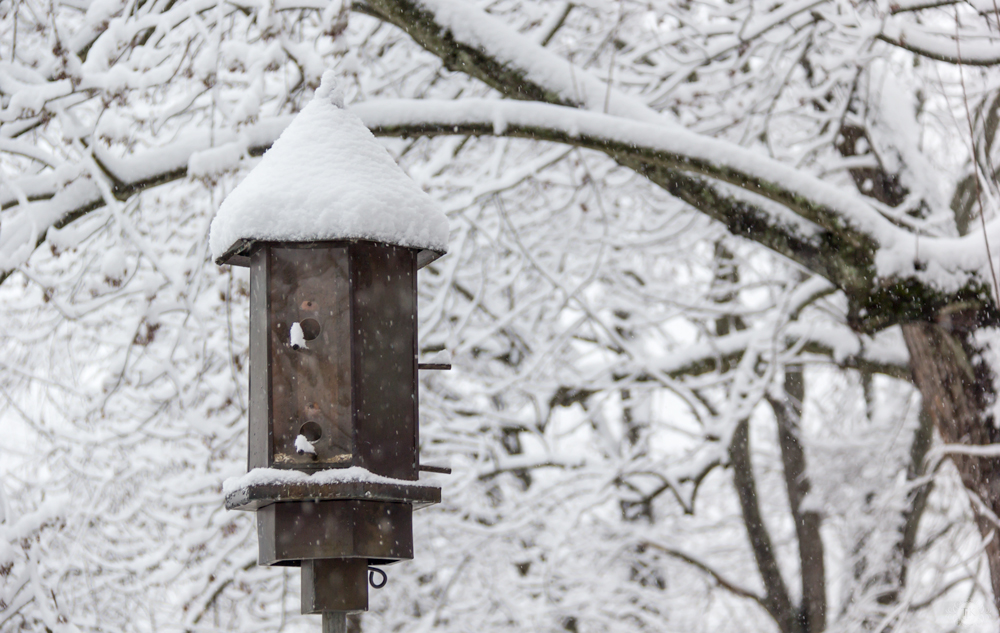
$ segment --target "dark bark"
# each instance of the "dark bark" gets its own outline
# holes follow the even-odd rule
[[[926,506],[928,497],[933,489],[933,481],[928,481],[916,486],[910,493],[909,503],[904,513],[904,519],[898,548],[900,561],[899,586],[901,590],[906,586],[910,560],[916,549],[916,539],[920,521]],[[926,456],[933,439],[934,420],[927,406],[921,406],[919,425],[911,442],[909,463],[907,471],[907,481],[913,483],[927,476]]]
[[[783,632],[807,632],[801,613],[797,613],[788,593],[777,562],[769,533],[760,512],[749,446],[749,420],[739,422],[730,446],[730,461],[734,474],[734,480],[748,537],[765,590],[763,604]],[[734,300],[739,282],[739,270],[735,264],[733,255],[722,242],[717,242],[715,250],[715,284],[719,289],[715,298],[718,303],[725,304]],[[739,315],[722,314],[715,321],[716,336],[724,336],[746,330],[746,324]],[[789,478],[789,471],[785,463],[785,477]],[[722,370],[727,372],[730,366],[723,364]]]
[[[957,185],[952,197],[951,206],[955,216],[955,221],[960,235],[966,235],[976,228],[980,222],[979,213],[980,199],[980,174],[987,174],[995,181],[1000,180],[1000,172],[993,160],[1000,121],[1000,90],[986,96],[976,109],[974,121],[975,151],[975,164],[970,165],[970,171]]]
[[[896,207],[904,202],[909,193],[902,184],[899,174],[888,172],[880,164],[872,167],[855,167],[848,170],[858,190],[868,196],[878,200],[891,207]],[[855,125],[843,125],[840,129],[840,137],[836,148],[844,157],[858,156],[859,141],[869,142],[865,128]]]
[[[986,309],[969,310],[959,302],[918,318],[901,319],[904,338],[909,351],[912,376],[922,398],[921,422],[912,444],[907,479],[912,482],[925,474],[924,459],[932,438],[931,420],[945,443],[983,446],[995,443],[1000,436],[989,409],[994,399],[993,373],[972,343],[972,334],[976,329],[996,322],[995,304],[991,299]],[[1000,610],[1000,540],[997,536],[997,512],[1000,508],[1000,459],[952,453],[951,458],[958,470],[963,484],[974,498],[972,505],[978,529],[986,541],[986,554],[990,572],[995,605]],[[906,582],[909,560],[915,548],[917,530],[932,484],[927,483],[912,492],[909,505],[904,512],[902,530],[896,549],[900,557],[899,578],[888,580],[893,589],[879,598],[884,605],[894,603]],[[866,149],[877,160],[877,166],[850,170],[860,192],[890,207],[901,205],[910,193],[902,184],[900,176],[885,169],[882,157]],[[961,234],[967,234],[978,214],[979,192],[978,174],[973,164],[972,174],[957,186],[952,202],[956,223]],[[984,160],[987,164],[997,127],[996,100],[986,99],[990,104],[984,116],[982,107],[976,115],[983,147],[977,148],[976,161]],[[864,147],[873,147],[864,126],[845,123],[840,130],[839,152],[845,156],[857,156],[858,141],[865,140]],[[986,173],[994,172],[982,165]]]
[[[968,55],[960,56],[957,49],[955,55],[943,54],[937,51],[917,46],[903,39],[895,39],[879,34],[878,39],[913,53],[922,57],[951,64],[971,66],[994,66],[1000,64],[1000,56],[990,56],[986,55],[976,56],[972,56]]]
[[[734,475],[734,481],[749,541],[765,590],[763,603],[768,612],[777,624],[782,633],[800,633],[799,618],[790,598],[776,559],[770,535],[762,517],[757,498],[756,486],[749,449],[749,422],[743,419],[737,426],[729,449],[730,461]]]
[[[937,323],[912,323],[903,325],[903,332],[910,354],[914,380],[944,443],[972,446],[984,446],[996,443],[1000,435],[988,410],[994,399],[991,372],[973,345],[968,331],[950,330]],[[1000,543],[996,518],[1000,510],[1000,458],[951,453],[951,459],[958,471],[964,486],[974,497],[972,505],[977,526],[986,543],[985,548],[990,571],[995,604],[1000,605]]]
[[[447,135],[511,137],[553,142],[602,152],[623,166],[637,172],[674,196],[724,224],[732,234],[755,241],[830,280],[854,297],[867,297],[874,291],[878,301],[860,300],[858,310],[866,310],[866,322],[872,330],[884,327],[895,317],[888,312],[900,302],[912,304],[895,311],[902,312],[925,311],[924,300],[935,295],[919,285],[921,304],[913,304],[915,281],[911,279],[885,280],[877,289],[873,289],[875,241],[842,225],[823,229],[822,224],[841,225],[832,209],[804,200],[792,191],[785,191],[774,183],[752,182],[749,176],[712,163],[628,143],[603,135],[510,120],[502,133],[498,133],[491,114],[456,122],[447,116],[436,122],[431,120],[371,128],[376,135],[409,137]],[[819,222],[821,226],[781,218],[748,195],[735,193],[740,189],[752,190],[755,194],[786,206],[802,217]],[[737,189],[725,189],[722,183],[734,184]],[[937,303],[948,301],[943,295]]]
[[[820,532],[821,516],[816,512],[803,509],[802,505],[810,489],[811,485],[806,473],[806,460],[800,436],[802,405],[806,393],[802,366],[791,366],[786,368],[784,380],[784,401],[770,399],[778,427],[778,437],[789,504],[795,527],[799,552],[802,600],[799,615],[803,632],[818,633],[825,630],[827,606],[823,539]]]
[[[646,542],[641,546],[652,549],[682,561],[703,572],[713,579],[717,585],[737,596],[753,600],[766,609],[768,608],[762,597],[748,590],[729,580],[722,574],[702,561],[676,549],[670,548],[658,543]]]

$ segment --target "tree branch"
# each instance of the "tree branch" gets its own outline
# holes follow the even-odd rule
[[[784,343],[789,346],[800,345],[802,352],[828,357],[839,366],[844,368],[863,369],[909,381],[911,375],[907,357],[900,353],[894,358],[884,349],[877,351],[862,348],[860,342],[856,343],[857,347],[847,352],[845,348],[844,339],[850,337],[857,341],[856,335],[845,326],[840,330],[832,328],[826,329],[799,322],[789,324],[781,333]],[[762,336],[761,331],[745,330],[712,339],[708,342],[672,352],[668,361],[658,365],[657,369],[673,378],[704,375],[738,363],[746,349],[755,338]]]
[[[1000,443],[1000,432],[983,414],[991,405],[993,396],[993,375],[989,366],[979,360],[981,355],[968,332],[951,331],[935,323],[913,323],[903,326],[903,333],[913,361],[914,382],[921,391],[925,405],[945,443],[981,447]],[[951,454],[951,459],[959,473],[963,484],[973,498],[981,501],[982,505],[972,504],[977,526],[985,541],[986,557],[990,567],[994,603],[1000,607],[1000,542],[992,517],[1000,511],[1000,501],[995,493],[996,482],[1000,480],[1000,459],[994,456]]]
[[[908,504],[903,514],[904,518],[901,537],[896,548],[900,551],[901,566],[899,584],[902,590],[906,585],[910,559],[916,551],[916,541],[920,521],[934,486],[933,480],[929,480],[911,491]],[[925,477],[927,469],[925,460],[932,442],[934,421],[927,406],[922,405],[919,416],[919,425],[913,437],[910,448],[910,457],[907,469],[907,482],[914,482]]]
[[[730,461],[734,474],[734,483],[738,496],[748,537],[765,589],[764,605],[783,633],[792,633],[798,630],[798,618],[788,593],[776,559],[770,535],[764,522],[760,511],[749,449],[749,421],[743,420],[737,425],[730,447]]]
[[[608,112],[663,124],[664,118],[644,105],[607,88],[606,84],[513,30],[503,22],[479,10],[447,0],[366,0],[355,8],[400,27],[418,44],[441,59],[446,67],[480,80],[506,96],[597,110],[603,109],[605,94],[612,94]],[[895,262],[903,268],[897,271],[875,271],[874,263],[875,250],[886,242],[883,235],[866,234],[859,242],[854,232],[866,233],[872,226],[856,225],[851,214],[827,217],[821,212],[815,217],[795,207],[795,201],[772,198],[824,227],[828,233],[818,237],[828,253],[847,250],[840,266],[835,258],[828,262],[841,273],[835,276],[827,267],[813,265],[808,268],[828,278],[848,293],[851,303],[853,327],[872,332],[891,324],[913,320],[932,320],[942,308],[957,300],[990,312],[992,303],[987,282],[979,277],[987,262],[964,269],[969,272],[960,289],[946,297],[920,280],[916,270],[925,266],[923,262],[902,253],[913,240],[891,238],[892,248],[901,255]],[[791,248],[781,248],[786,231],[766,231],[760,237],[755,232],[770,225],[758,223],[754,213],[748,219],[744,201],[737,201],[686,175],[679,176],[669,165],[662,165],[656,177],[647,171],[641,172],[661,186],[715,218],[723,221],[734,234],[748,236],[786,256]],[[979,251],[957,245],[940,249],[922,250],[924,257],[943,264],[949,253]],[[751,180],[722,179],[770,197],[773,193]],[[871,207],[853,197],[848,206],[862,208],[874,223],[892,225],[887,219],[866,211]],[[735,203],[743,209],[732,222],[725,221],[733,214],[726,210]],[[634,168],[638,165],[625,162],[627,154],[611,154],[621,163]],[[817,249],[799,236],[793,236],[809,251]],[[955,260],[955,266],[944,264],[952,273],[962,266]],[[687,164],[679,171],[692,171]],[[912,237],[901,231],[894,235]],[[649,165],[640,158],[639,165]]]
[[[926,58],[947,63],[974,66],[992,66],[1000,64],[1000,56],[997,52],[995,43],[991,41],[977,42],[972,41],[959,44],[955,38],[925,33],[889,22],[878,38],[885,42]]]
[[[751,239],[825,277],[846,292],[851,302],[851,326],[857,330],[873,332],[899,322],[935,319],[945,307],[960,302],[971,308],[990,311],[990,289],[981,272],[988,266],[974,237],[952,238],[921,237],[918,258],[914,236],[881,216],[858,194],[847,194],[834,187],[746,149],[684,130],[544,104],[524,104],[510,101],[469,99],[456,102],[415,101],[366,103],[354,109],[376,133],[406,137],[450,134],[516,137],[562,143],[602,152],[727,226],[731,233]],[[922,279],[927,260],[948,271],[958,289],[945,292]],[[876,253],[882,244],[890,245],[896,255],[889,264],[876,265]]]
[[[0,283],[4,282],[45,240],[49,229],[60,229],[106,204],[99,187],[89,176],[81,175],[67,185],[63,185],[51,171],[42,175],[25,177],[12,184],[0,185],[0,209],[11,209],[16,215],[3,217],[3,231],[0,235]],[[186,178],[189,159],[198,152],[213,149],[209,134],[194,133],[182,140],[123,158],[116,157],[99,145],[93,147],[94,159],[110,182],[113,195],[123,201],[149,188]],[[232,132],[215,132],[216,146],[239,142],[250,156],[262,155],[290,122],[292,117],[277,117],[248,127],[238,135]],[[24,209],[18,199],[21,192],[30,202]],[[85,173],[81,166],[78,172]]]
[[[767,606],[762,597],[751,591],[742,587],[727,579],[720,573],[705,563],[681,551],[650,541],[644,541],[640,545],[660,552],[664,554],[682,561],[696,568],[710,576],[720,586],[737,596],[750,599],[756,602],[767,610]]]
[[[370,15],[400,28],[418,44],[440,59],[447,69],[478,79],[509,98],[561,105],[612,114],[642,121],[667,124],[670,120],[641,102],[610,87],[605,82],[546,48],[540,43],[518,32],[504,22],[487,14],[470,3],[451,0],[366,0],[352,4],[354,10]]]
[[[799,550],[802,604],[800,610],[806,631],[824,631],[826,624],[826,598],[824,544],[820,531],[821,517],[817,512],[804,510],[802,505],[812,486],[806,474],[806,458],[800,438],[802,407],[805,395],[804,375],[801,366],[786,366],[783,389],[785,397],[781,401],[768,395],[768,400],[774,412],[778,427],[778,437],[783,466],[783,471],[791,513],[795,527]]]

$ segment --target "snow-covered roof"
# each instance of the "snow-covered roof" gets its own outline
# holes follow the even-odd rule
[[[334,72],[327,70],[313,99],[291,123],[250,173],[224,200],[211,226],[210,245],[213,258],[218,261],[248,241],[291,241],[296,242],[350,239],[368,240],[442,253],[447,250],[448,222],[429,195],[407,176],[359,118],[343,109],[343,93],[336,88]]]

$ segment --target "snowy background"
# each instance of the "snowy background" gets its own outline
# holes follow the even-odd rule
[[[326,69],[336,71],[347,108],[376,131],[388,152],[449,220],[448,255],[419,272],[421,357],[448,350],[455,369],[421,376],[421,460],[453,467],[453,474],[426,476],[443,487],[443,504],[415,514],[415,560],[388,568],[389,582],[355,626],[364,631],[779,631],[780,600],[823,605],[825,631],[995,631],[996,613],[971,502],[950,462],[926,444],[931,427],[909,378],[907,354],[898,327],[865,337],[850,330],[845,297],[798,264],[739,237],[606,153],[574,146],[595,139],[711,162],[736,174],[717,190],[809,240],[830,208],[889,246],[879,254],[882,271],[912,269],[921,252],[935,254],[918,272],[946,284],[983,271],[982,234],[960,241],[968,224],[953,212],[970,198],[970,137],[992,184],[999,28],[993,5],[799,0],[792,2],[428,0],[419,6],[458,40],[472,43],[546,94],[503,92],[463,73],[463,59],[441,60],[397,27],[369,15],[390,2],[351,5],[335,0],[1,0],[0,5],[0,619],[0,631],[103,632],[318,631],[319,618],[299,615],[298,570],[259,568],[252,517],[223,509],[223,481],[245,474],[248,343],[248,272],[214,264],[209,228],[223,201],[314,94]],[[740,186],[746,173],[818,202],[813,221]],[[882,188],[900,199],[892,208],[864,194]],[[977,196],[992,205],[996,186],[984,184]],[[873,178],[879,168],[897,176],[892,183]]]

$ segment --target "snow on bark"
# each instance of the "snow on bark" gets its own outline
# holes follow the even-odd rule
[[[612,87],[587,71],[545,48],[531,38],[521,34],[503,22],[462,0],[423,0],[419,5],[419,10],[430,12],[437,27],[465,46],[485,51],[502,64],[525,71],[527,79],[550,87],[564,103],[578,105],[588,110],[608,112],[632,119],[672,126],[673,122],[668,116],[657,112],[641,101]]]
[[[682,171],[690,170],[724,180],[784,206],[802,218],[830,231],[860,233],[876,244],[874,272],[880,277],[906,276],[945,292],[958,290],[970,282],[970,275],[981,280],[989,279],[989,264],[980,234],[958,238],[926,236],[916,240],[913,234],[891,223],[858,193],[830,184],[794,168],[723,140],[709,138],[689,131],[554,105],[500,100],[466,99],[449,103],[424,99],[409,101],[373,101],[352,107],[369,126],[385,129],[410,129],[412,133],[441,134],[460,131],[484,134],[496,133],[496,121],[503,121],[503,135],[531,137],[537,135],[598,148],[603,143],[616,145],[623,154],[632,151],[644,154],[651,163],[661,160]],[[1000,243],[1000,221],[989,226],[989,238]]]
[[[885,40],[933,59],[954,63],[984,66],[1000,64],[1000,49],[993,34],[983,34],[979,37],[965,37],[957,39],[953,28],[948,32],[935,32],[921,25],[896,21],[889,19],[883,28],[881,36]]]

